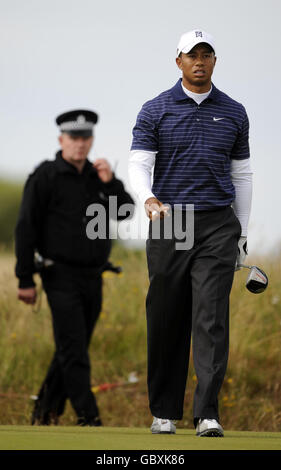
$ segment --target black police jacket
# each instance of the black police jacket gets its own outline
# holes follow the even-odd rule
[[[102,182],[91,162],[87,160],[81,174],[75,167],[63,159],[59,150],[55,160],[42,162],[28,178],[24,187],[23,196],[15,231],[16,263],[16,275],[19,279],[19,287],[24,288],[35,286],[33,278],[34,268],[34,253],[36,249],[44,257],[62,263],[75,266],[100,268],[107,261],[111,248],[111,241],[109,235],[109,196],[117,196],[117,210],[124,204],[131,204],[131,211],[122,216],[117,216],[118,221],[132,216],[134,201],[125,190],[122,182],[113,175],[113,179],[107,183]],[[95,203],[101,204],[105,208],[106,218],[106,238],[89,239],[86,232],[87,225],[93,217],[86,215],[88,206]]]

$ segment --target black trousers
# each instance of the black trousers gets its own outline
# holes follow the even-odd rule
[[[183,413],[183,407],[187,376],[192,332],[193,360],[198,382],[194,397],[194,424],[201,417],[219,420],[218,395],[226,372],[229,344],[229,296],[232,286],[238,247],[238,240],[241,234],[241,226],[231,206],[214,211],[195,211],[194,216],[194,246],[187,250],[175,250],[176,237],[165,239],[162,232],[160,239],[153,239],[151,235],[152,222],[150,222],[150,233],[147,243],[147,256],[150,284],[146,300],[148,357],[148,388],[150,409],[153,416],[163,418],[181,420]]]
[[[95,397],[91,390],[90,377],[90,364],[88,352],[88,348],[93,331],[101,309],[102,299],[102,279],[100,275],[95,275],[85,268],[78,268],[56,265],[43,271],[42,276],[43,285],[51,309],[54,335],[56,350],[46,376],[39,392],[38,401],[37,417],[42,424],[47,424],[51,416],[60,416],[64,410],[66,399],[69,398],[78,418],[78,423],[83,424],[90,423],[94,418],[98,417],[99,413]]]

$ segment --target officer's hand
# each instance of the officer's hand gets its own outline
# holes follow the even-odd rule
[[[19,288],[18,291],[18,299],[22,301],[27,304],[35,304],[36,298],[36,288],[34,287],[30,287],[32,288]]]
[[[93,165],[96,170],[101,181],[105,183],[110,182],[113,177],[113,172],[112,172],[110,164],[108,163],[106,159],[98,159],[93,162]]]
[[[246,257],[248,253],[247,248],[247,237],[243,236],[241,236],[238,242],[238,253],[236,263],[235,271],[242,269],[237,265],[244,264],[245,260]]]
[[[147,199],[144,204],[146,213],[150,220],[154,221],[155,220],[160,216],[161,219],[170,214],[168,213],[169,207],[162,204],[157,198],[153,197]]]

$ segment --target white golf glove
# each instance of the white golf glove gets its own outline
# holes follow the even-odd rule
[[[238,253],[236,262],[235,271],[237,271],[241,269],[238,265],[243,264],[248,253],[247,246],[247,237],[243,236],[241,236],[238,242]]]

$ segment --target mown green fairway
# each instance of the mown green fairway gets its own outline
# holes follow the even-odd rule
[[[93,428],[61,427],[52,426],[48,427],[14,426],[0,426],[0,450],[7,450],[281,450],[281,433],[268,433],[225,431],[225,438],[202,438],[195,436],[194,430],[188,430],[178,429],[176,435],[152,435],[148,429],[140,428],[115,428],[111,427]]]

